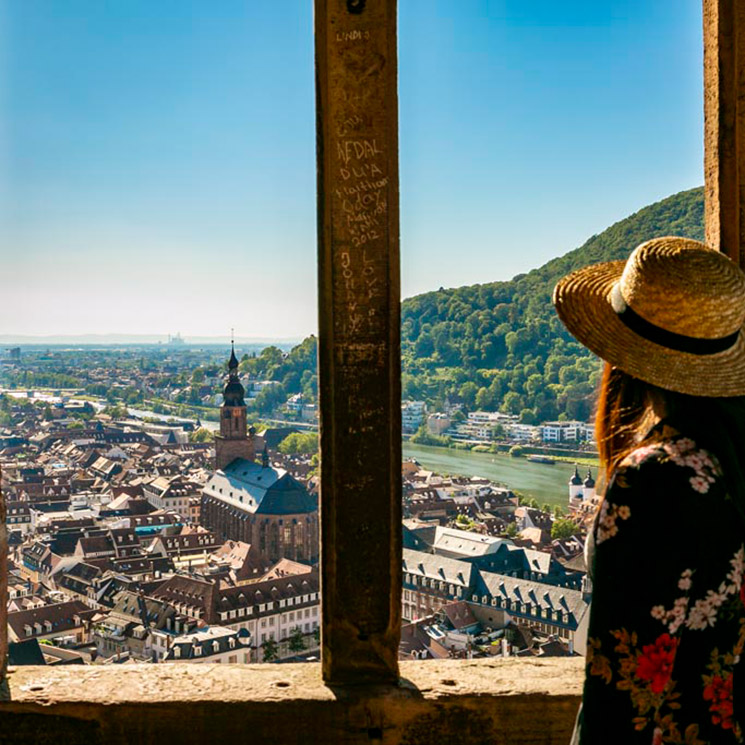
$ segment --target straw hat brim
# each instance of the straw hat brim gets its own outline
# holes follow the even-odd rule
[[[560,318],[571,334],[596,355],[632,376],[662,388],[690,395],[710,397],[727,397],[745,395],[745,338],[742,328],[735,343],[727,350],[713,354],[696,354],[674,350],[648,340],[628,328],[618,316],[611,304],[611,293],[627,263],[622,260],[589,266],[574,272],[560,280],[554,291],[554,304]]]

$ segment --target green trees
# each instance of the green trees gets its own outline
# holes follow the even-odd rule
[[[254,401],[253,408],[260,414],[270,414],[280,405],[285,402],[287,395],[282,384],[278,384],[265,387],[259,392]]]
[[[434,435],[429,432],[426,422],[423,422],[415,434],[411,438],[412,443],[427,445],[432,445],[447,446],[452,442],[450,438],[445,436]]]
[[[303,651],[306,649],[304,636],[300,626],[296,626],[290,632],[288,647],[291,652],[298,653]]]
[[[114,419],[122,419],[128,417],[129,413],[125,405],[121,404],[107,405],[102,411],[102,413],[107,415]]]
[[[272,662],[277,660],[279,655],[278,644],[272,637],[268,637],[261,645],[263,662]]]
[[[306,433],[298,433],[296,432],[289,435],[280,442],[278,448],[281,453],[288,455],[312,455],[318,452],[318,435],[312,432]]]
[[[503,439],[506,434],[504,427],[500,424],[491,427],[490,432],[492,439],[497,440]]]
[[[561,540],[569,538],[579,532],[577,525],[569,519],[563,518],[559,518],[554,520],[551,531],[551,537],[555,540]]]
[[[500,409],[503,413],[515,415],[520,413],[523,408],[523,399],[521,395],[515,391],[509,391],[504,397]]]
[[[251,357],[244,356],[239,365],[240,372],[249,374],[255,379],[276,381],[279,385],[264,389],[256,399],[256,408],[262,413],[268,413],[273,408],[283,402],[290,395],[301,393],[307,403],[317,402],[317,339],[312,334],[285,354],[279,348],[272,346],[263,349],[259,355]]]
[[[11,425],[13,420],[11,410],[12,410],[10,397],[4,394],[0,394],[0,427],[7,427]]]
[[[214,438],[214,432],[211,431],[203,427],[201,427],[189,433],[189,441],[198,443],[207,442],[211,442]]]
[[[461,385],[458,391],[458,396],[469,409],[474,408],[476,397],[479,391],[479,386],[472,381],[468,381]]]
[[[472,530],[476,528],[477,523],[466,515],[460,513],[456,518],[455,523],[456,523],[455,527],[464,530]]]

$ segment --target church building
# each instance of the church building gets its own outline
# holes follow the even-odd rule
[[[271,467],[266,449],[262,453],[260,462],[256,461],[254,429],[248,428],[244,389],[238,378],[238,361],[233,347],[229,363],[229,375],[223,394],[220,421],[220,432],[215,437],[215,472],[203,488],[200,521],[203,526],[215,532],[220,539],[241,541],[252,545],[272,563],[284,558],[305,563],[317,562],[319,549],[318,504],[303,485],[283,469]]]

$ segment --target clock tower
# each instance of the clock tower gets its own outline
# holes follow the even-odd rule
[[[231,354],[228,366],[229,373],[226,385],[223,392],[223,404],[220,411],[220,432],[215,437],[216,470],[220,470],[237,458],[244,458],[252,462],[255,457],[254,432],[247,430],[247,415],[244,397],[245,391],[238,378],[238,361],[235,355],[234,344],[231,344]]]

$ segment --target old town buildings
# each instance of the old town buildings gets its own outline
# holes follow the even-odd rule
[[[301,478],[311,470],[307,463],[299,463],[297,478],[277,463],[284,459],[275,449],[281,438],[265,436],[259,462],[253,462],[255,433],[247,427],[241,387],[235,376],[236,360],[232,354],[221,415],[225,416],[216,443],[192,441],[179,423],[146,423],[148,433],[130,416],[116,418],[88,413],[80,426],[70,427],[66,417],[45,419],[45,408],[3,399],[12,423],[7,435],[16,429],[28,436],[0,451],[4,493],[9,505],[8,524],[11,545],[9,623],[14,659],[42,660],[47,664],[114,664],[132,660],[150,662],[256,662],[313,656],[319,645],[320,612],[317,505]],[[209,483],[218,498],[202,510]],[[238,505],[246,506],[244,521],[233,520]],[[291,469],[298,458],[283,460]]]
[[[283,427],[258,433],[249,426],[236,355],[231,353],[219,414],[219,429],[215,441],[196,442],[178,422],[143,422],[122,411],[120,418],[88,413],[72,428],[67,417],[45,418],[45,408],[5,401],[12,423],[2,433],[8,446],[0,452],[11,545],[10,622],[14,659],[43,659],[48,664],[117,664],[129,660],[153,662],[255,662],[316,657],[319,637],[318,517],[315,464],[309,457],[281,455],[278,444],[293,431]],[[593,479],[576,474],[569,485],[569,505],[578,525],[576,535],[552,539],[555,516],[485,478],[442,477],[409,460],[403,464],[403,655],[420,657],[518,654],[531,649],[544,653],[582,653],[589,595],[582,558],[582,525],[595,501]]]

